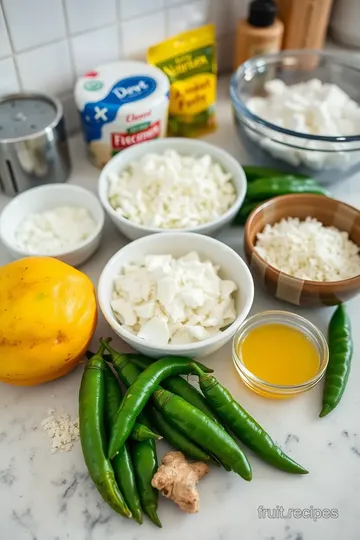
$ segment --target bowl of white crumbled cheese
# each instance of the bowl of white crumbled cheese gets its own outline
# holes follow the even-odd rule
[[[253,302],[254,288],[252,276],[244,260],[232,249],[219,241],[208,236],[192,233],[174,232],[166,234],[155,234],[138,239],[119,250],[106,265],[101,274],[98,286],[98,298],[101,311],[114,332],[135,349],[148,356],[155,357],[170,355],[180,355],[192,357],[204,356],[217,350],[232,338],[236,330],[249,313]]]
[[[232,103],[235,123],[242,142],[252,160],[258,164],[272,168],[281,168],[315,177],[324,184],[336,182],[360,169],[360,102],[359,98],[360,76],[360,69],[353,65],[348,65],[342,59],[325,51],[301,51],[287,51],[257,57],[246,62],[233,74],[230,85],[230,95]]]
[[[336,305],[346,301],[360,293],[360,211],[349,205],[331,198],[312,194],[293,194],[273,198],[259,205],[250,215],[245,225],[244,238],[244,248],[254,276],[266,289],[269,293],[279,299],[298,306],[312,307]]]
[[[114,156],[101,172],[99,183],[99,196],[104,208],[115,225],[125,236],[133,240],[149,234],[179,230],[207,234],[213,234],[230,222],[236,215],[245,197],[246,191],[246,177],[240,164],[228,153],[220,148],[200,140],[180,138],[167,138],[147,142],[133,146]]]
[[[7,249],[11,258],[16,259],[31,256],[48,256],[56,258],[73,266],[78,266],[90,258],[99,246],[104,225],[105,215],[102,207],[96,196],[86,189],[76,185],[66,184],[55,184],[36,187],[26,191],[11,200],[4,209],[0,217],[0,238]]]

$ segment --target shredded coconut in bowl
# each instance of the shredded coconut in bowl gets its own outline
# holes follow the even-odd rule
[[[167,150],[161,154],[147,153],[138,160],[130,164],[128,168],[117,174],[113,173],[108,173],[109,187],[108,197],[111,205],[117,213],[130,221],[148,227],[166,229],[181,229],[192,228],[213,221],[226,213],[235,202],[237,195],[232,179],[232,175],[226,171],[208,154],[198,157],[187,155],[181,155],[174,150]]]
[[[359,247],[349,239],[348,233],[341,231],[334,227],[326,227],[315,218],[308,217],[305,221],[301,221],[297,218],[288,217],[273,225],[266,225],[263,231],[257,235],[255,250],[266,262],[282,272],[298,278],[306,280],[327,282],[332,281],[338,281],[351,278],[360,274],[360,260]]]

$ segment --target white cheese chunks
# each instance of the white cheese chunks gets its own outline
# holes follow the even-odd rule
[[[334,227],[326,227],[314,218],[309,217],[304,221],[290,217],[272,225],[266,225],[262,233],[258,233],[255,250],[265,261],[282,272],[301,279],[327,282],[347,279],[360,274],[360,258],[358,246],[349,239],[348,233],[341,231]]]
[[[90,214],[85,208],[69,206],[61,206],[50,210],[28,215],[20,224],[15,234],[16,242],[18,247],[33,254],[55,254],[65,250],[70,250],[75,248],[90,236],[96,228],[96,222]]]
[[[265,83],[266,97],[255,97],[248,100],[247,105],[250,111],[265,120],[280,127],[305,134],[325,136],[343,136],[358,135],[360,131],[360,106],[335,84],[323,83],[316,78],[305,82],[287,86],[282,80],[274,79]],[[326,166],[332,166],[344,163],[351,159],[351,153],[341,152],[343,145],[329,142],[299,140],[289,135],[281,134],[276,135],[277,141],[272,139],[273,134],[269,132],[269,138],[257,134],[248,130],[249,136],[255,139],[275,157],[286,161],[296,166],[303,164],[318,170]],[[286,145],[299,145],[306,149],[297,149]],[[268,134],[268,128],[263,127],[264,136]],[[347,143],[347,149],[351,149],[349,145],[357,143]],[[333,150],[330,153],[325,150]]]
[[[118,174],[108,173],[109,187],[108,195],[111,206],[122,216],[138,224],[148,227],[166,229],[182,229],[191,228],[210,222],[226,213],[236,200],[236,191],[232,181],[232,175],[226,171],[208,155],[200,157],[181,155],[174,150],[169,149],[162,154],[147,153],[141,159],[130,164],[127,170],[122,171]],[[162,266],[161,262],[157,263]]]
[[[232,280],[222,280],[218,274],[220,268],[209,261],[202,262],[197,252],[192,252],[176,260],[170,255],[149,255],[138,263],[132,263],[121,269],[121,274],[115,278],[111,306],[117,318],[126,330],[150,343],[160,346],[170,344],[180,344],[191,343],[208,339],[236,320],[235,302],[232,295],[238,288]]]

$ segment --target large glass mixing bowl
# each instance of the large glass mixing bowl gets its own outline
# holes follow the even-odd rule
[[[356,102],[360,102],[360,68],[346,64],[341,58],[327,52],[304,50],[300,51],[289,51],[257,57],[242,64],[232,76],[230,84],[230,93],[237,130],[244,146],[254,163],[268,167],[294,171],[314,177],[323,183],[334,183],[360,170],[360,114],[355,115],[359,124],[358,134],[349,136],[343,135],[333,136],[308,134],[290,130],[271,123],[251,112],[247,106],[248,99],[267,96],[265,83],[273,79],[279,79],[288,85],[304,82],[313,79],[318,79],[325,83],[330,83],[338,86]]]

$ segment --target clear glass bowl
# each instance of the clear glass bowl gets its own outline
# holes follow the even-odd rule
[[[259,313],[246,320],[239,328],[235,334],[233,339],[232,350],[233,362],[243,382],[253,391],[265,397],[275,398],[280,399],[289,398],[313,388],[320,381],[324,374],[328,363],[329,354],[327,342],[324,336],[320,330],[308,320],[296,314],[285,311],[274,310]],[[241,344],[250,331],[255,328],[266,324],[282,324],[287,325],[301,332],[313,343],[317,350],[319,355],[319,366],[317,374],[311,379],[303,383],[295,385],[278,385],[269,383],[255,376],[245,365],[239,352]]]
[[[355,101],[359,103],[360,71],[357,67],[348,65],[339,58],[327,52],[303,50],[304,51],[286,51],[254,58],[242,64],[232,76],[230,84],[230,95],[233,107],[234,118],[240,138],[245,148],[257,165],[294,171],[314,177],[323,183],[333,183],[360,170],[360,128],[358,135],[346,136],[318,136],[289,130],[268,122],[252,113],[247,107],[246,103],[251,97],[266,97],[265,83],[276,78],[290,85],[316,78],[323,82],[337,85]]]

